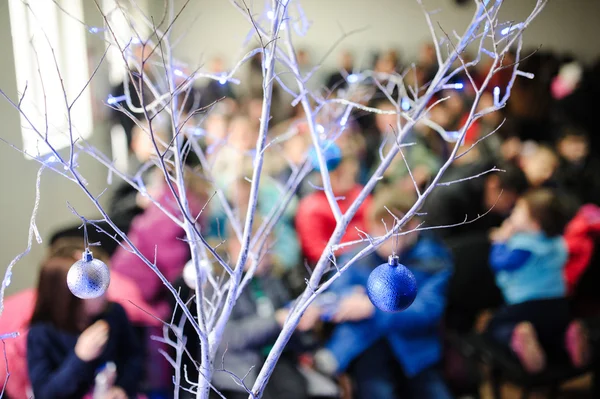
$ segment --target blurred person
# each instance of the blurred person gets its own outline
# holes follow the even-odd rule
[[[404,86],[408,87],[412,87],[415,92],[420,96],[422,95],[426,86],[426,70],[419,65],[413,65],[407,69],[403,75]],[[411,92],[410,97],[414,100],[412,93]],[[396,98],[395,96],[392,98]]]
[[[321,90],[323,83],[320,69],[315,69],[316,66],[313,61],[311,51],[307,48],[301,48],[297,50],[297,57],[299,72],[304,79],[308,78],[305,82],[305,86],[307,90],[314,92]],[[298,86],[295,80],[296,78],[292,76],[294,83],[289,87],[297,90]],[[310,73],[310,79],[308,77]]]
[[[547,360],[560,360],[566,356],[565,333],[571,318],[568,303],[566,299],[566,286],[563,274],[567,256],[567,250],[562,234],[568,219],[568,209],[555,193],[548,189],[533,189],[519,199],[511,215],[501,227],[491,233],[493,243],[490,254],[490,264],[496,275],[496,281],[503,294],[506,305],[497,311],[488,325],[486,333],[515,354],[527,372],[538,373],[545,368]]]
[[[339,89],[347,87],[346,77],[353,73],[354,65],[354,58],[352,53],[348,50],[345,50],[340,53],[338,63],[338,69],[334,72],[330,74],[326,80],[326,87],[331,91],[335,92]]]
[[[73,262],[72,258],[53,257],[46,260],[42,266],[39,279],[37,300],[31,320],[27,341],[27,359],[30,379],[35,398],[81,397],[92,392],[97,370],[108,362],[114,362],[116,366],[116,378],[105,399],[123,399],[137,397],[138,385],[143,373],[142,353],[131,325],[121,305],[108,301],[105,296],[83,300],[76,297],[71,293],[67,285],[67,274]]]
[[[318,190],[302,198],[299,204],[295,222],[303,253],[310,264],[314,265],[320,258],[324,251],[337,223],[326,196],[324,190]],[[343,156],[339,165],[333,170],[329,170],[331,186],[341,212],[345,213],[364,188],[357,181],[360,166],[355,151],[342,149]],[[343,237],[342,242],[359,239],[358,230],[364,231],[366,224],[366,214],[372,198],[368,195],[349,224]]]
[[[518,136],[510,136],[503,140],[500,146],[500,155],[502,160],[516,164],[518,163],[519,157],[522,151],[523,143]]]
[[[305,122],[297,121],[288,121],[287,123],[283,123],[271,129],[268,140],[273,143],[270,150],[265,153],[264,172],[280,185],[287,185],[288,181],[296,169],[302,166],[303,161],[308,160],[308,152],[311,146],[312,141],[307,127]],[[315,190],[312,185],[313,176],[310,173],[299,185],[295,193],[298,198],[302,198]]]
[[[244,85],[246,89],[242,98],[246,98],[254,102],[258,99],[262,100],[264,94],[263,81],[263,76],[262,53],[258,53],[249,61],[247,69],[247,77],[244,81]],[[271,124],[274,125],[283,121],[290,116],[292,112],[292,108],[290,104],[291,100],[288,101],[287,94],[278,84],[274,84],[272,88],[271,100]],[[291,84],[291,89],[295,90],[297,87],[297,83],[291,79],[291,75],[286,81],[285,76],[290,74],[282,74],[281,78],[285,80],[286,83]]]
[[[544,54],[535,53],[519,62],[521,71],[533,73],[538,79],[516,79],[511,89],[511,94],[506,106],[506,112],[519,123],[519,136],[524,141],[530,140],[547,144],[553,144],[549,133],[554,129],[554,124],[551,119],[551,106],[554,101],[551,94],[551,78],[558,70],[553,61],[548,59]],[[500,85],[501,95],[504,95],[507,86]],[[507,68],[503,70],[512,73],[512,68]],[[491,85],[490,89],[495,88]]]
[[[382,87],[386,88],[391,76],[397,72],[398,63],[397,54],[392,50],[388,50],[381,53],[376,56],[373,68],[374,76],[366,81],[365,83],[373,85],[375,91],[371,99],[373,101],[377,101],[388,98],[381,90],[378,85],[376,88],[372,79],[376,79],[380,83]],[[398,98],[398,90],[396,85],[394,85],[388,94],[394,98]],[[409,78],[405,76],[405,84],[409,85],[406,82]],[[408,71],[407,76],[411,74],[413,71]]]
[[[276,274],[280,275],[298,266],[301,260],[301,252],[297,234],[294,227],[294,218],[298,205],[298,199],[294,195],[272,230],[275,238],[272,243],[270,258]],[[240,220],[244,220],[247,214],[250,198],[251,183],[248,179],[252,176],[253,164],[249,159],[245,164],[244,169],[230,182],[225,190],[226,197],[233,209],[234,215]],[[258,216],[264,219],[270,215],[272,211],[280,202],[284,187],[267,175],[262,175],[258,190],[258,197],[256,210]],[[222,226],[229,223],[221,205],[216,203],[210,208],[212,225],[211,230],[206,234],[217,240]]]
[[[246,161],[254,158],[256,149],[257,141],[259,137],[258,125],[252,122],[247,115],[241,114],[237,114],[231,121],[228,127],[227,141],[213,153],[211,157],[213,176],[219,186],[226,187],[241,171]]]
[[[596,156],[591,153],[589,137],[585,131],[574,128],[566,127],[557,141],[556,148],[558,154],[560,158],[560,163],[556,171],[556,179],[559,186],[564,190],[573,194],[578,199],[581,204],[593,204],[600,205],[600,179],[597,174],[600,169],[600,162]]]
[[[558,121],[579,126],[582,129],[590,133],[590,146],[594,153],[600,154],[600,136],[592,133],[596,131],[597,127],[597,99],[600,98],[600,58],[597,58],[592,65],[585,69],[581,80],[571,94],[557,101],[555,116]]]
[[[424,81],[429,82],[433,79],[438,70],[437,59],[436,51],[433,43],[425,43],[420,47],[418,56],[417,63],[424,71]]]
[[[211,60],[209,69],[212,74],[222,77],[224,77],[219,79],[208,79],[206,85],[199,89],[200,100],[199,104],[200,108],[206,107],[214,103],[223,99],[236,99],[237,97],[234,92],[231,84],[227,80],[223,79],[227,73],[225,61],[222,57],[216,56]]]
[[[493,227],[498,227],[510,213],[514,204],[519,196],[528,188],[528,182],[522,170],[516,166],[509,164],[501,164],[495,165],[504,172],[489,173],[477,178],[469,178],[484,170],[489,170],[488,165],[475,164],[465,168],[460,168],[455,175],[445,175],[441,182],[468,179],[459,183],[437,187],[428,198],[424,207],[427,214],[424,218],[430,226],[453,226],[448,228],[436,229],[436,233],[445,239],[454,240],[468,234],[486,233]],[[463,223],[467,221],[472,221],[479,217],[475,222]]]
[[[157,205],[148,201],[143,212],[134,218],[128,237],[133,244],[142,255],[153,263],[170,282],[178,276],[190,256],[188,243],[182,239],[185,235],[185,231],[177,224]],[[158,277],[137,254],[124,247],[119,247],[111,259],[112,266],[114,270],[130,278],[138,284],[144,299],[152,306],[156,316],[162,318],[169,316],[168,298],[170,294]],[[190,217],[196,218],[206,201],[205,183],[190,168],[184,168],[184,177]],[[180,218],[182,217],[179,207],[161,171],[157,169],[155,173],[156,179],[152,192],[153,197],[161,207]],[[203,224],[203,218],[198,223]]]
[[[375,73],[388,74],[393,74],[396,69],[398,60],[396,54],[391,50],[387,50],[378,56],[375,64],[374,71]]]
[[[377,166],[379,158],[379,149],[384,138],[389,134],[397,130],[397,115],[381,113],[374,114],[374,123],[372,127],[361,131],[364,137],[366,147],[364,161],[361,165],[361,181],[366,181],[366,174],[371,171]],[[372,105],[376,108],[382,111],[396,112],[396,108],[386,99],[377,100]]]
[[[219,359],[227,371],[221,370],[221,363],[216,367],[211,384],[229,399],[247,398],[248,393],[231,378],[231,373],[244,379],[245,385],[252,386],[262,365],[280,332],[290,312],[291,294],[281,278],[274,276],[272,258],[268,247],[272,244],[269,237],[265,246],[258,255],[259,263],[256,267],[255,274],[238,298],[224,331],[215,359]],[[270,399],[286,398],[295,399],[308,399],[306,381],[298,369],[298,352],[303,350],[303,335],[310,331],[320,319],[320,311],[318,307],[310,306],[301,319],[294,336],[279,360],[266,388],[263,398]],[[239,258],[242,245],[229,225],[225,231],[226,239],[225,245],[226,251],[225,259],[233,266]],[[195,286],[190,286],[182,276],[175,284],[181,291],[180,295],[185,300],[193,296]],[[259,216],[253,222],[253,233],[256,233],[262,221]],[[253,264],[249,256],[244,266],[246,272]],[[207,284],[204,295],[210,295],[211,286]],[[195,304],[191,304],[191,310],[195,313]],[[201,350],[197,346],[195,351]]]
[[[441,157],[430,144],[431,140],[427,137],[430,133],[430,128],[423,125],[417,125],[407,133],[403,139],[403,143],[414,143],[414,145],[402,148],[402,152],[396,156],[384,174],[384,180],[390,184],[394,184],[405,190],[414,190],[413,178],[419,188],[423,188],[438,171],[441,165]],[[386,145],[384,149],[384,155],[394,145],[397,139],[396,124],[396,115],[384,115],[377,114],[376,119],[379,130],[388,127],[385,131],[387,136]],[[446,112],[440,108],[434,108],[429,119],[445,127],[448,120]],[[394,109],[391,103],[381,104],[380,109],[390,110]],[[379,165],[381,160],[377,159],[371,169],[372,173]],[[408,172],[407,162],[411,170],[412,179]],[[379,147],[374,155],[379,158]],[[402,124],[407,123],[403,119]],[[431,133],[437,136],[436,132]]]
[[[304,79],[304,87],[311,92],[317,92],[322,89],[323,83],[320,69],[315,69],[316,65],[314,63],[312,58],[313,54],[309,48],[296,48],[296,57],[298,70],[298,74]],[[278,75],[279,80],[287,87],[293,91],[298,92],[297,76],[289,71],[287,68],[283,68]],[[292,99],[286,91],[282,92],[282,96]]]
[[[142,90],[142,83],[141,76],[138,69],[142,66],[142,61],[146,61],[143,64],[144,81],[148,80],[154,83],[155,72],[152,67],[152,62],[147,58],[151,51],[150,46],[146,46],[139,44],[134,44],[129,47],[131,52],[129,60],[130,64],[123,73],[123,80],[117,85],[112,87],[109,98],[119,99],[124,98],[128,90],[130,102],[133,107],[129,107],[129,102],[123,100],[112,106],[110,110],[110,119],[113,125],[116,124],[122,126],[127,139],[127,144],[131,145],[132,134],[137,122],[145,118],[143,112],[136,112],[134,108],[141,108],[142,104],[151,104],[153,97],[148,87],[144,88],[144,97],[143,102],[137,92]],[[125,87],[125,75],[127,78],[127,91]],[[117,105],[123,108],[125,112],[117,109]]]
[[[141,182],[142,188],[139,190],[127,182],[121,182],[117,187],[108,205],[108,213],[111,218],[124,233],[128,232],[134,218],[142,213],[148,202],[141,192],[144,188],[152,193],[153,178],[156,168],[152,161],[157,158],[157,155],[152,138],[149,132],[149,125],[146,123],[140,123],[140,125],[136,125],[132,132],[131,142],[130,146],[134,157],[129,166],[130,170],[129,173],[134,176],[133,181],[138,184]],[[152,134],[160,152],[165,151],[169,132],[165,124],[155,122],[152,126]],[[141,181],[136,181],[138,177]]]
[[[209,113],[203,122],[202,127],[204,130],[204,145],[206,148],[206,153],[209,158],[221,146],[226,142],[228,128],[231,118],[230,114],[221,104],[217,104]]]
[[[520,165],[531,187],[540,187],[552,184],[551,180],[555,172],[559,165],[559,159],[556,153],[551,147],[544,145],[539,145],[531,142],[526,144],[520,156]]]
[[[419,218],[413,217],[403,229],[408,234],[388,239],[371,254],[363,258],[337,278],[328,290],[339,298],[330,316],[335,326],[331,337],[326,341],[325,348],[315,354],[315,364],[324,371],[336,374],[348,370],[357,385],[357,398],[374,398],[383,399],[400,397],[442,399],[451,396],[437,367],[442,357],[441,322],[446,302],[446,288],[452,272],[452,261],[449,251],[439,242],[430,236],[414,231],[419,225]],[[399,256],[399,263],[409,268],[417,280],[418,294],[414,302],[404,311],[397,313],[386,313],[375,308],[366,294],[365,289],[370,272],[377,266],[387,263],[389,256]],[[383,236],[398,221],[389,213],[388,209],[401,219],[410,209],[416,200],[416,195],[388,188],[377,193],[369,211],[368,233],[373,237]],[[350,258],[345,254],[340,260],[340,265]]]
[[[156,169],[156,181],[151,194],[159,205],[148,201],[143,212],[134,218],[128,235],[129,239],[142,256],[154,264],[155,266],[168,281],[172,282],[180,275],[186,263],[190,258],[190,246],[186,238],[185,230],[172,220],[162,209],[165,209],[181,220],[183,216],[178,204],[160,169]],[[131,279],[138,287],[143,300],[151,307],[147,310],[159,319],[166,320],[171,316],[170,299],[172,295],[156,274],[138,254],[127,247],[120,246],[111,258],[113,270]],[[167,345],[150,339],[151,334],[162,335],[161,327],[147,329],[146,341],[151,367],[149,378],[150,389],[158,391],[167,390],[172,384],[170,373],[171,367],[158,350],[170,350]],[[200,219],[196,223],[203,226],[206,222],[205,216],[200,213],[207,200],[204,181],[191,169],[187,167],[183,169],[189,213],[188,217]]]

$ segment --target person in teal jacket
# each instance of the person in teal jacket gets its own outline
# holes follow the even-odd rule
[[[301,248],[293,222],[298,203],[297,197],[294,195],[290,202],[273,228],[273,235],[274,239],[271,248],[273,263],[278,272],[286,272],[301,264]],[[262,176],[257,201],[257,213],[263,220],[267,218],[282,199],[284,188],[276,181],[268,176]],[[250,182],[244,177],[239,177],[234,179],[224,188],[224,192],[234,213],[241,222],[242,229],[249,199]],[[219,200],[211,201],[209,224],[204,232],[207,236],[220,241],[225,236],[225,230],[230,224],[223,206]]]
[[[451,397],[437,366],[442,357],[441,322],[446,303],[446,289],[452,273],[452,262],[450,253],[439,241],[425,234],[414,232],[387,241],[374,252],[353,265],[338,277],[327,292],[338,297],[337,305],[327,314],[336,325],[324,348],[315,354],[315,364],[323,371],[333,374],[344,372],[349,369],[356,382],[358,398],[376,397],[382,399],[398,397],[398,390],[402,389],[404,397],[442,399]],[[379,265],[385,263],[393,253],[399,256],[399,262],[411,270],[417,280],[418,292],[416,299],[410,307],[400,313],[387,313],[374,308],[364,291],[370,272]],[[389,209],[400,217],[411,208],[415,198],[406,193],[384,190],[376,195],[369,217],[369,233],[374,236],[385,234],[385,226],[392,227],[394,220],[385,208]],[[404,231],[417,227],[419,221],[414,217]],[[353,254],[338,259],[342,266]],[[397,386],[402,374],[404,383]],[[389,349],[382,351],[382,345]]]

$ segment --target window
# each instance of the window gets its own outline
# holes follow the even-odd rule
[[[57,60],[69,102],[72,102],[84,87],[90,76],[86,45],[87,28],[79,21],[83,20],[83,0],[59,0],[58,2],[71,16],[65,14],[50,0],[28,0],[29,7],[21,0],[9,0],[9,7],[18,93],[19,97],[25,92],[25,96],[21,105],[25,114],[39,132],[45,135],[46,129],[46,114],[48,125],[48,140],[55,149],[65,148],[70,144],[66,106],[59,76],[54,63],[52,49]],[[73,138],[88,138],[92,132],[92,111],[89,85],[71,109]],[[30,156],[42,156],[49,153],[50,149],[22,115],[21,120],[23,143],[23,150]],[[44,102],[44,90],[46,98]]]

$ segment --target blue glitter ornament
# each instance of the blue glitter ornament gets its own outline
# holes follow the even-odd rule
[[[386,312],[398,312],[404,310],[410,306],[416,298],[417,292],[417,285],[416,280],[412,272],[399,262],[398,256],[390,256],[388,262],[379,266],[373,270],[369,276],[367,283],[367,294],[372,303],[379,309]]]
[[[342,153],[340,148],[335,142],[327,140],[321,143],[322,152],[325,159],[328,171],[333,171],[338,167],[341,162],[342,157]],[[318,159],[316,151],[314,147],[309,151],[309,158],[314,169],[320,172],[320,168]]]
[[[110,272],[108,266],[102,261],[93,258],[92,252],[88,249],[83,254],[82,260],[78,261],[72,265],[67,274],[67,284],[71,292],[77,297],[83,299],[90,299],[99,297],[105,293],[110,283]]]

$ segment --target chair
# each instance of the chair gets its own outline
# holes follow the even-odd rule
[[[448,293],[448,302],[445,319],[445,327],[461,332],[467,332],[472,330],[476,322],[477,315],[486,309],[495,308],[503,303],[502,295],[497,286],[491,268],[487,267],[490,248],[490,242],[485,234],[465,235],[451,239],[447,239],[446,243],[452,254],[454,262],[454,272],[449,284]]]

